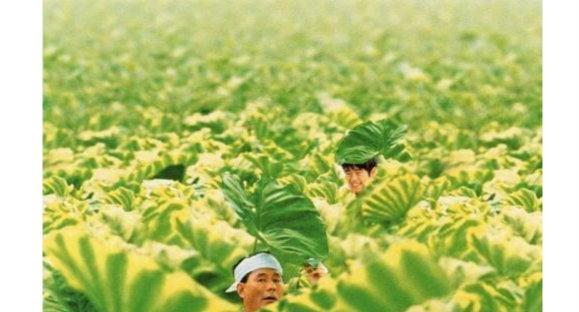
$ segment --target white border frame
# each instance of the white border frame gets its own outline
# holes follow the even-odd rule
[[[0,311],[42,311],[42,305],[42,16],[42,1],[0,1],[0,36],[2,43],[0,54],[0,147],[0,194],[2,198],[0,206],[0,246],[2,250],[0,258],[0,280],[2,295],[0,302]]]
[[[543,1],[543,116],[544,141],[543,145],[544,167],[544,221],[543,253],[544,257],[543,273],[544,273],[543,295],[545,311],[579,311],[579,282],[579,255],[578,251],[579,243],[577,239],[579,235],[579,210],[577,196],[579,192],[579,155],[578,151],[579,117],[577,107],[579,103],[579,48],[578,44],[579,16],[578,3],[574,1]]]

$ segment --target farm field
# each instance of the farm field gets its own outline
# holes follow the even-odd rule
[[[45,311],[238,311],[242,305],[237,295],[223,292],[233,281],[231,268],[239,259],[256,250],[269,250],[282,261],[287,292],[280,302],[266,307],[270,311],[542,311],[542,184],[541,1],[242,1],[126,0],[86,1],[44,0],[43,177],[43,282]],[[337,144],[349,130],[364,122],[384,120],[407,126],[404,147],[410,159],[382,159],[371,185],[357,196],[350,194],[335,156]],[[315,287],[299,287],[301,263],[307,255],[321,258],[331,273]],[[264,225],[259,212],[282,207],[287,203],[287,213]],[[307,214],[289,209],[306,206]]]

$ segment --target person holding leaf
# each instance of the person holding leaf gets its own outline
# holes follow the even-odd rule
[[[234,210],[249,234],[255,237],[254,251],[267,249],[274,253],[287,270],[288,280],[298,274],[300,269],[312,286],[329,270],[317,264],[328,257],[328,243],[325,225],[320,213],[311,200],[293,187],[280,185],[276,181],[264,178],[256,182],[253,192],[248,192],[242,181],[236,175],[224,174],[222,188],[225,198]],[[316,265],[304,266],[309,260],[315,261]]]
[[[378,163],[384,159],[395,159],[403,162],[411,158],[406,150],[403,141],[407,129],[406,125],[399,125],[388,120],[384,119],[376,122],[368,121],[360,124],[349,130],[346,134],[338,143],[336,154],[336,161],[342,168],[345,174],[345,183],[349,190],[349,194],[344,194],[346,213],[339,223],[338,230],[345,236],[352,232],[371,230],[361,223],[365,219],[360,210],[361,195],[367,192],[372,180],[376,177]]]
[[[252,312],[257,311],[264,306],[276,302],[283,296],[284,288],[282,279],[283,271],[280,263],[274,256],[266,252],[260,252],[255,254],[241,259],[233,268],[233,272],[235,281],[225,292],[237,292],[243,303],[243,312]]]
[[[407,160],[411,157],[406,151],[402,141],[406,133],[407,127],[403,125],[399,125],[384,119],[376,122],[369,121],[356,126],[347,133],[338,144],[336,155],[336,162],[344,169],[346,183],[353,194],[359,194],[370,182],[376,174],[376,167],[380,157],[387,159],[392,158],[403,161]]]

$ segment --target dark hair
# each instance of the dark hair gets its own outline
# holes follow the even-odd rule
[[[232,273],[236,272],[235,271],[235,269],[243,260],[258,254],[262,253],[271,254],[270,252],[266,251],[259,251],[250,254],[244,257],[239,259],[233,266],[232,269]],[[251,272],[249,272],[239,281],[242,283],[246,283]]]
[[[369,175],[370,174],[372,169],[376,167],[377,166],[377,162],[376,158],[373,158],[361,164],[355,164],[345,163],[341,165],[344,171],[348,169],[363,169],[367,171]]]

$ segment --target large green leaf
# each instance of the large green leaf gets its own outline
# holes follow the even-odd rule
[[[54,176],[43,180],[43,194],[47,195],[49,194],[53,194],[60,197],[66,197],[74,190],[73,186],[68,184],[66,180],[58,176]]]
[[[169,272],[161,268],[153,259],[121,248],[114,245],[110,241],[106,244],[99,239],[91,237],[80,227],[69,227],[60,231],[51,233],[44,238],[44,250],[50,263],[64,278],[71,287],[85,294],[93,305],[100,311],[114,312],[143,311],[163,312],[168,311],[235,311],[236,307],[219,298],[197,283],[185,273],[181,271]]]
[[[177,224],[176,228],[179,233],[185,240],[184,247],[193,248],[199,255],[200,261],[194,266],[190,268],[188,263],[184,264],[184,269],[196,279],[201,284],[218,293],[223,293],[226,288],[231,284],[231,267],[242,257],[247,255],[253,241],[252,237],[240,229],[233,228],[225,222],[212,220],[206,216],[194,216],[183,222],[177,220]]]
[[[348,268],[348,273],[340,275],[337,279],[330,277],[322,278],[316,287],[288,294],[280,303],[266,310],[268,311],[399,311],[404,311],[411,306],[425,303],[436,298],[444,299],[452,290],[451,281],[443,269],[429,253],[425,246],[410,240],[397,242],[389,247],[385,252],[367,250],[359,254],[359,259],[351,262]]]
[[[223,178],[223,190],[225,195],[246,227],[249,233],[274,252],[286,256],[292,255],[296,257],[295,261],[300,262],[310,257],[325,259],[328,254],[328,247],[325,226],[318,211],[309,199],[288,186],[283,187],[274,182],[259,181],[253,194],[247,194],[237,177],[226,174]]]
[[[369,255],[361,262],[353,264],[350,269],[350,274],[341,279],[338,285],[338,293],[343,300],[356,311],[404,311],[410,306],[421,303],[432,298],[443,297],[451,291],[450,281],[443,270],[429,254],[427,248],[413,241],[395,243],[382,255]]]
[[[414,238],[423,243],[427,244],[432,252],[436,255],[441,256],[451,256],[460,258],[472,250],[467,240],[467,236],[469,229],[477,226],[484,222],[484,215],[488,209],[480,211],[478,206],[473,202],[464,202],[469,198],[457,196],[441,196],[432,210],[431,206],[417,205],[409,211],[397,234],[406,237]]]
[[[136,204],[135,195],[132,191],[122,187],[121,187],[109,193],[105,199],[105,203],[114,204],[121,206],[125,211],[130,211],[134,209]]]
[[[64,197],[57,196],[53,194],[43,196],[43,232],[47,233],[54,230],[81,223],[88,218],[90,214],[89,210],[89,206],[86,201],[82,201],[70,196]]]
[[[528,271],[540,269],[541,263],[541,248],[537,246],[527,243],[523,238],[514,235],[505,227],[497,228],[487,225],[481,225],[470,229],[467,236],[469,244],[477,253],[481,257],[488,263],[497,269],[500,274],[511,277],[517,277]]]
[[[538,272],[531,275],[527,278],[528,285],[526,285],[526,289],[520,311],[522,312],[529,311],[542,311],[542,301],[543,303],[542,292],[543,288],[542,281],[542,273]]]
[[[98,312],[95,308],[84,294],[68,286],[62,275],[53,268],[45,261],[43,261],[44,268],[43,281],[43,312]]]
[[[336,154],[336,161],[341,164],[347,163],[354,164],[361,164],[379,155],[383,155],[385,159],[392,158],[402,160],[408,160],[409,156],[402,141],[408,128],[404,125],[397,125],[387,120],[382,120],[375,123],[370,121],[366,122],[355,127],[347,133],[345,137],[339,142]]]
[[[523,188],[511,194],[505,201],[506,204],[514,205],[523,207],[526,211],[531,212],[538,211],[542,210],[542,204],[541,200],[536,196],[535,192],[529,190],[525,188]]]
[[[521,208],[512,206],[508,206],[501,209],[503,218],[505,224],[510,226],[513,231],[519,236],[523,237],[528,242],[535,245],[542,243],[542,211],[537,211],[530,213]]]
[[[390,181],[385,181],[370,187],[361,194],[359,198],[362,213],[365,218],[374,221],[396,221],[404,217],[407,211],[423,199],[426,188],[417,176],[411,175],[405,175]]]
[[[456,292],[452,299],[457,305],[460,311],[500,312],[518,311],[517,309],[520,303],[522,295],[522,290],[510,281],[506,281],[493,283],[485,281],[475,283],[466,285]],[[536,310],[522,310],[525,311],[538,311]]]

